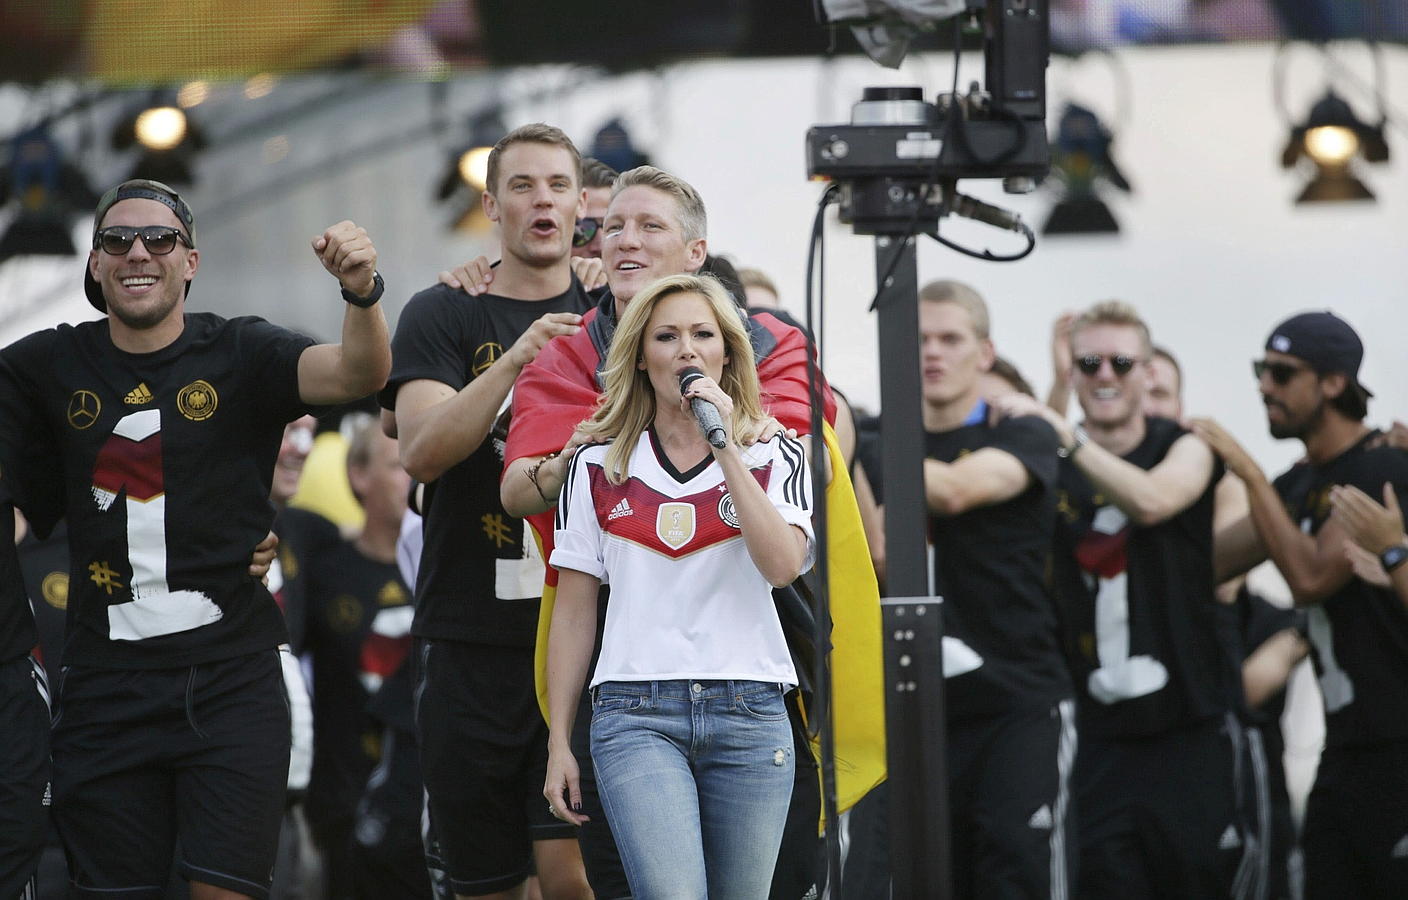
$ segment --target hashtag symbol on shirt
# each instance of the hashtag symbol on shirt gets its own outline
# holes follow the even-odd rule
[[[114,587],[121,588],[122,584],[116,580],[117,572],[110,568],[106,562],[93,561],[88,567],[91,574],[90,578],[99,588],[103,588],[108,595],[112,595]]]
[[[497,547],[501,548],[506,544],[514,543],[511,536],[511,532],[502,515],[494,513],[482,515],[481,520],[484,527],[484,531],[488,539],[496,543]]]

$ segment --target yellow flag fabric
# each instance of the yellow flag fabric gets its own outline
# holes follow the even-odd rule
[[[824,435],[833,477],[826,490],[831,618],[833,623],[831,661],[836,780],[838,809],[845,811],[886,777],[886,761],[881,622],[879,593],[853,488],[833,430],[825,423]],[[546,655],[556,587],[545,585],[538,626],[536,654],[536,685],[542,714],[547,718]],[[812,748],[819,758],[819,745]]]
[[[345,531],[360,530],[365,521],[365,513],[353,494],[348,480],[346,465],[348,442],[336,431],[326,431],[315,438],[313,447],[306,459],[297,491],[288,503],[292,506],[316,512],[333,522]]]
[[[199,78],[241,78],[260,73],[298,71],[314,68],[379,43],[403,27],[421,21],[435,0],[252,0],[188,0],[168,8],[126,0],[92,0],[88,3],[85,27],[85,69],[91,75],[112,83],[167,83]]]

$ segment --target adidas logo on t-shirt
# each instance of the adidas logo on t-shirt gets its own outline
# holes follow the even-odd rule
[[[149,402],[154,398],[148,386],[144,383],[139,383],[137,387],[127,393],[124,398],[124,403],[128,405],[143,405]]]
[[[634,509],[630,506],[628,498],[624,498],[616,504],[607,516],[607,520],[611,521],[622,517],[634,515]]]
[[[1396,859],[1408,858],[1408,835],[1404,835],[1394,846],[1391,853],[1391,858]]]
[[[1219,839],[1218,846],[1218,850],[1225,850],[1236,849],[1242,845],[1240,837],[1234,825],[1229,824]]]
[[[1050,809],[1048,805],[1044,804],[1034,812],[1027,823],[1030,828],[1043,830],[1050,830],[1053,826],[1053,817]]]

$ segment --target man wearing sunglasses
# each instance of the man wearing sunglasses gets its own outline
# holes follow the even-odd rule
[[[1247,842],[1236,815],[1234,777],[1236,721],[1230,712],[1238,675],[1221,644],[1211,562],[1215,488],[1222,470],[1206,444],[1171,420],[1145,417],[1152,347],[1147,326],[1128,304],[1112,301],[1091,307],[1070,323],[1071,382],[1085,418],[1079,426],[1025,397],[1000,398],[995,404],[1006,414],[1038,412],[1056,429],[1062,454],[1053,576],[1064,611],[1067,651],[1077,689],[1080,747],[1074,777],[1080,836],[1079,896],[1094,898],[1165,897],[1228,897]]]
[[[55,443],[57,452],[27,472],[64,475],[71,556],[68,639],[52,737],[55,821],[67,850],[73,896],[159,897],[179,838],[178,868],[197,899],[267,896],[285,798],[291,736],[278,646],[289,638],[269,589],[249,573],[248,548],[263,540],[274,517],[268,494],[284,425],[314,407],[351,401],[379,388],[391,366],[374,246],[351,221],[333,225],[311,243],[314,254],[341,285],[346,307],[341,345],[323,345],[259,319],[186,312],[186,297],[199,266],[193,214],[179,194],[156,181],[123,182],[100,199],[85,277],[86,294],[105,319],[36,333],[2,351],[0,388],[18,391]]]
[[[591,158],[584,158],[582,162],[584,199],[574,230],[571,255],[575,258],[596,259],[601,258],[601,229],[611,197],[611,191],[618,175],[616,171],[601,161]]]
[[[1251,515],[1217,533],[1218,577],[1240,573],[1269,557],[1285,577],[1297,605],[1307,608],[1309,642],[1325,706],[1326,738],[1302,833],[1307,897],[1408,897],[1408,645],[1408,610],[1392,591],[1357,578],[1345,549],[1347,533],[1342,521],[1330,514],[1335,486],[1352,486],[1368,497],[1382,497],[1389,485],[1402,505],[1408,490],[1408,453],[1381,444],[1381,432],[1364,424],[1370,392],[1357,380],[1364,346],[1351,325],[1328,311],[1297,314],[1274,328],[1254,369],[1272,437],[1300,439],[1306,456],[1273,482],[1228,432],[1211,419],[1196,420],[1194,426],[1248,486]],[[1408,557],[1403,547],[1389,546],[1380,558],[1384,569],[1396,570]]]

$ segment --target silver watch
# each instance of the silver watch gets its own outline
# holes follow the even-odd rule
[[[1089,437],[1086,430],[1082,425],[1076,425],[1073,430],[1073,439],[1070,445],[1059,446],[1057,450],[1058,456],[1064,459],[1073,457],[1088,441]]]

